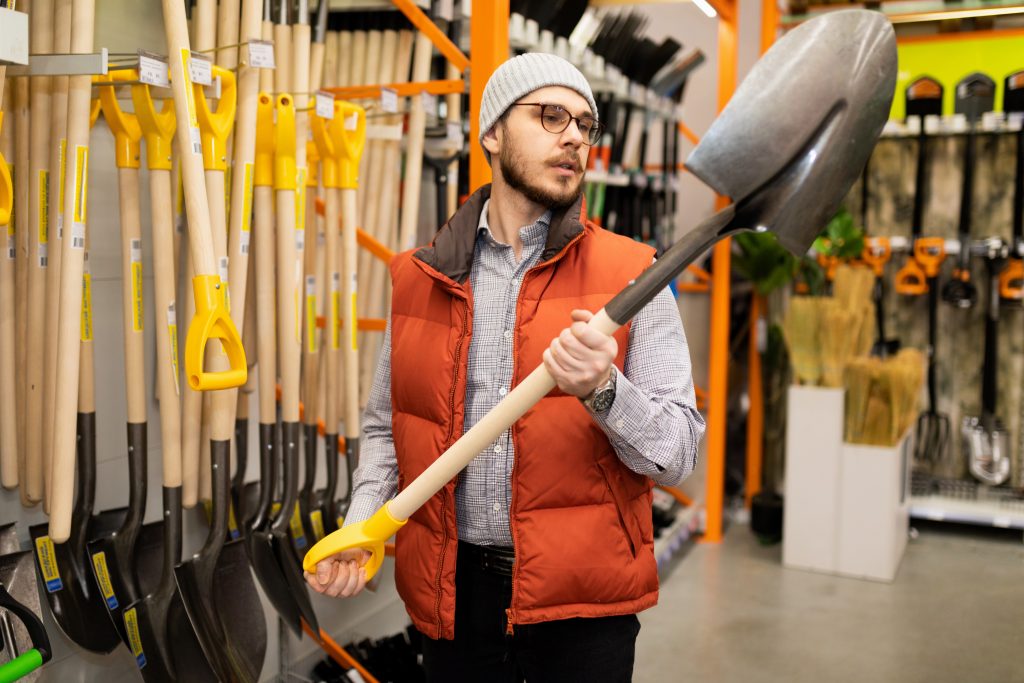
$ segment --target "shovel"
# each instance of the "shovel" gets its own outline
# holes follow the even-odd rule
[[[989,279],[989,289],[985,325],[985,342],[982,374],[982,413],[980,417],[964,416],[961,427],[961,434],[971,474],[980,481],[991,486],[1001,485],[1009,478],[1012,458],[1009,443],[1009,435],[997,413],[998,381],[998,336],[1000,299],[999,279],[1008,255],[1008,245],[999,238],[989,238],[984,245],[984,257]]]
[[[973,73],[961,80],[956,86],[955,112],[966,116],[968,127],[964,149],[962,187],[958,226],[958,238],[960,245],[958,260],[953,272],[953,276],[942,289],[942,300],[960,309],[973,307],[977,300],[977,289],[971,281],[970,266],[971,253],[970,240],[974,185],[974,170],[976,155],[976,129],[984,113],[993,110],[995,82],[983,73]]]
[[[688,169],[721,194],[730,196],[734,202],[692,229],[588,322],[608,335],[630,319],[688,265],[718,241],[743,230],[773,231],[782,245],[795,254],[804,254],[863,168],[888,115],[896,76],[895,37],[890,23],[878,13],[846,9],[811,19],[787,34],[761,58],[686,162]],[[348,526],[324,538],[304,557],[304,571],[315,574],[317,563],[347,549],[362,548],[370,552],[364,568],[368,580],[377,572],[384,558],[384,543],[426,502],[498,436],[556,385],[544,366],[540,365],[486,416],[368,520]]]
[[[16,534],[12,523],[0,529],[0,641],[8,661],[0,665],[0,683],[15,681],[34,671],[50,660],[52,653],[49,640],[40,617],[39,597],[32,568],[32,553],[28,551],[18,551]],[[16,624],[10,617],[14,617],[22,623]]]

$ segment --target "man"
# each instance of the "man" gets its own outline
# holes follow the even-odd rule
[[[347,523],[366,519],[477,422],[542,361],[558,385],[416,513],[396,536],[396,584],[414,624],[424,635],[424,664],[430,680],[627,681],[631,678],[639,612],[657,602],[658,578],[652,546],[651,483],[675,484],[693,470],[704,423],[696,409],[686,342],[674,298],[666,289],[612,337],[585,326],[591,316],[653,260],[652,248],[603,230],[585,220],[581,189],[587,154],[601,133],[596,103],[585,77],[569,63],[553,55],[526,54],[507,61],[490,77],[481,101],[480,140],[493,169],[493,185],[479,189],[439,232],[431,246],[398,255],[392,263],[393,307],[363,424],[363,452]],[[317,591],[331,596],[354,596],[365,587],[364,552],[357,549],[321,562],[306,582]]]

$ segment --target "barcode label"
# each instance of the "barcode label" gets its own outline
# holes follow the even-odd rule
[[[222,283],[228,283],[228,270],[229,260],[227,256],[219,258],[218,263],[219,273]]]
[[[170,86],[168,65],[165,59],[155,54],[139,51],[139,80],[144,83],[155,86],[169,88]]]
[[[212,63],[209,57],[192,51],[189,61],[189,74],[192,81],[201,85],[207,86],[212,85]]]
[[[299,252],[304,250],[304,239],[305,229],[295,229],[295,238],[296,248]]]
[[[390,113],[397,113],[398,109],[398,98],[397,91],[387,87],[381,89],[381,96],[380,100],[382,111]]]
[[[421,92],[421,100],[423,108],[426,114],[431,117],[436,117],[438,110],[438,101],[436,96],[428,92]]]
[[[137,263],[142,261],[142,250],[141,239],[132,239],[130,243],[130,259],[132,263]]]
[[[85,223],[72,223],[72,248],[77,249],[84,249],[85,245]]]
[[[316,279],[315,275],[307,275],[305,279],[306,285],[306,295],[309,296],[315,295],[316,289]]]
[[[334,272],[331,276],[331,292],[340,292],[340,273]]]
[[[248,255],[250,246],[250,231],[242,231],[240,239],[240,250],[243,255]]]
[[[250,66],[256,68],[262,68],[275,69],[275,64],[274,47],[272,42],[259,40],[251,40],[248,45],[249,61]]]
[[[190,127],[190,142],[193,154],[198,155],[202,155],[202,144],[200,131],[198,127]]]
[[[40,268],[46,268],[48,264],[48,243],[40,243],[38,246],[38,263]]]
[[[315,107],[317,116],[326,120],[332,120],[334,117],[334,98],[333,94],[322,91],[316,92],[316,100]]]
[[[7,244],[6,248],[7,252],[7,260],[14,260],[16,257],[16,241],[14,236],[9,234],[7,237]]]

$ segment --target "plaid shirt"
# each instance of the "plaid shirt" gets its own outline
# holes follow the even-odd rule
[[[607,412],[593,415],[625,466],[662,484],[675,484],[693,471],[705,421],[696,408],[687,344],[675,300],[667,288],[638,313],[631,326],[623,373],[616,375],[616,398]],[[547,238],[550,211],[519,231],[523,251],[517,264],[512,246],[497,242],[487,223],[488,200],[482,209],[470,277],[474,309],[473,332],[469,348],[464,430],[469,430],[511,390],[516,302],[524,274],[538,263]],[[510,528],[511,478],[515,452],[509,429],[466,466],[455,489],[459,539],[479,545],[513,546]],[[355,474],[353,497],[345,524],[365,520],[397,493],[397,461],[391,430],[392,412],[389,322],[363,421],[360,464]]]

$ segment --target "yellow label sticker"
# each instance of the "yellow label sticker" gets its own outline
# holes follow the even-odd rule
[[[169,339],[170,359],[173,376],[176,395],[180,395],[179,361],[178,342],[176,319],[175,303],[173,301],[168,305],[167,316],[167,327]]]
[[[104,600],[107,604],[108,610],[112,611],[117,609],[119,605],[111,580],[106,560],[106,556],[104,552],[99,552],[92,555],[92,562],[94,571],[94,575],[99,586]]]
[[[323,514],[321,510],[313,510],[310,514],[310,519],[316,541],[318,541],[325,536],[325,531],[323,521]]]
[[[296,214],[296,230],[304,230],[306,217],[305,209],[306,199],[306,182],[307,168],[300,168],[297,172],[296,200],[295,204]]]
[[[351,322],[350,326],[351,330],[351,349],[354,351],[358,351],[357,335],[358,331],[357,302],[357,295],[355,291],[352,292],[351,300],[350,318]]]
[[[46,589],[49,593],[53,593],[62,590],[63,586],[56,558],[54,545],[49,536],[42,536],[35,540],[37,559]]]
[[[228,525],[230,538],[234,540],[240,537],[240,532],[238,527],[233,503],[229,507],[229,516]]]
[[[306,321],[307,349],[308,353],[313,354],[317,353],[318,349],[317,334],[317,312],[316,289],[316,280],[315,276],[311,275],[306,277]]]
[[[202,145],[198,122],[194,91],[189,71],[189,67],[190,51],[185,48],[181,48],[181,61],[183,72],[183,81],[185,86],[186,98],[189,122],[189,132],[191,152],[195,155],[202,155]]]
[[[7,227],[7,233],[8,237],[14,237],[16,233],[15,206],[16,202],[12,202],[9,215],[9,221]],[[12,187],[17,187],[17,183],[15,175],[15,165],[11,163],[7,163],[9,174],[11,179]],[[12,259],[15,258],[15,254],[10,252],[8,258]]]
[[[38,215],[38,243],[41,245],[47,244],[48,240],[48,179],[49,175],[48,171],[40,169],[39,174]]]
[[[142,332],[144,328],[143,276],[141,239],[132,239],[130,243],[132,307],[132,324],[134,332]]]
[[[82,293],[81,318],[81,341],[88,342],[93,340],[93,321],[91,301],[91,273],[87,270],[83,272]]]
[[[254,164],[250,162],[245,164],[244,175],[242,226],[242,231],[249,232],[251,229],[253,198],[253,182]]]
[[[296,502],[290,524],[291,533],[297,547],[301,549],[306,547],[307,543],[303,529],[299,504]]]
[[[88,157],[89,147],[78,145],[76,149],[75,180],[75,195],[73,223],[85,225],[87,213],[87,199]]]
[[[280,502],[273,502],[271,509],[271,517],[276,517],[282,506]]]
[[[56,209],[58,232],[58,238],[63,238],[63,219],[65,196],[66,174],[66,161],[67,141],[65,137],[60,140],[60,175],[58,183],[59,190],[58,195],[59,200]]]
[[[177,181],[176,204],[176,215],[181,216],[184,212],[184,195],[182,173],[181,165],[179,164],[177,171]]]
[[[332,313],[330,325],[331,329],[332,349],[336,350],[340,349],[341,330],[340,331],[341,315],[341,293],[335,290],[332,294]]]
[[[339,529],[343,526],[344,522],[344,516],[338,516],[337,520],[337,525]]]
[[[124,624],[128,638],[131,651],[136,660],[137,665],[140,670],[146,666],[146,659],[140,634],[136,608],[132,607],[125,611],[123,615]]]

